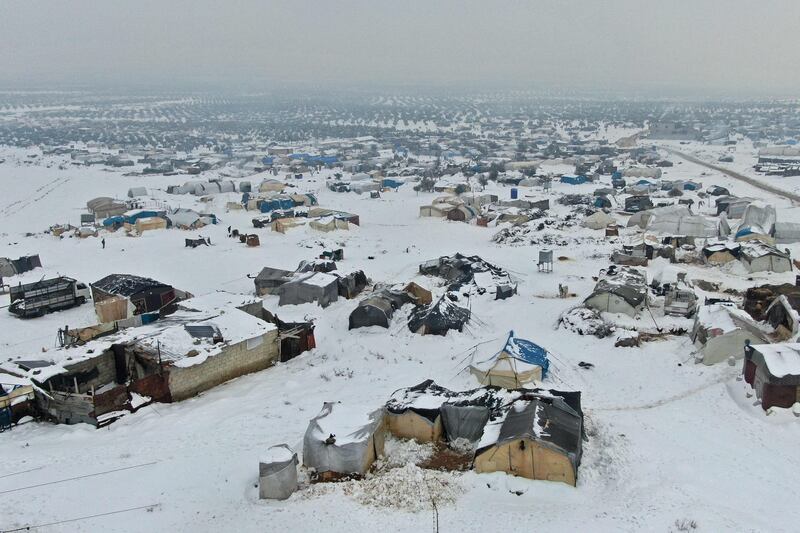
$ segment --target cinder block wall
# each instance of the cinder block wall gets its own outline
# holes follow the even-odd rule
[[[171,395],[173,401],[181,401],[237,377],[264,369],[278,361],[280,352],[277,329],[264,334],[264,342],[251,350],[247,350],[247,341],[225,347],[221,354],[209,357],[202,363],[188,367],[171,367],[169,374],[169,387]]]

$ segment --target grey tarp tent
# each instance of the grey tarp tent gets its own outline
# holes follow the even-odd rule
[[[277,291],[280,297],[279,301],[279,305],[295,305],[316,302],[323,308],[338,300],[338,278],[334,275],[316,272],[299,275],[281,286]]]
[[[414,332],[424,335],[431,334],[442,335],[446,335],[449,330],[453,330],[462,331],[464,326],[468,321],[470,317],[470,311],[453,303],[445,295],[435,303],[429,306],[418,306],[412,313],[408,323],[409,329]]]
[[[355,474],[360,475],[366,474],[376,459],[383,454],[384,440],[382,410],[365,413],[361,407],[348,407],[339,403],[326,402],[318,415],[311,420],[304,437],[303,446],[303,464],[315,470],[322,479]]]
[[[297,489],[298,484],[297,475],[297,468],[298,460],[297,456],[285,443],[271,447],[259,463],[259,498],[264,499],[271,499],[284,500],[290,497]]]
[[[378,295],[371,295],[360,302],[356,308],[352,311],[349,317],[349,329],[355,329],[363,327],[378,326],[388,328],[390,320],[394,311],[390,301]]]
[[[294,272],[270,267],[264,267],[254,280],[257,295],[277,294],[278,289],[293,278]]]

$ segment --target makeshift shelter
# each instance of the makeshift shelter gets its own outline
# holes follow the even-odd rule
[[[408,325],[410,330],[416,333],[424,335],[433,334],[445,336],[449,330],[462,331],[464,326],[468,321],[470,317],[470,310],[455,305],[445,294],[436,303],[429,306],[418,306],[412,313],[409,319]]]
[[[175,211],[167,215],[167,219],[172,227],[180,229],[196,229],[204,226],[208,223],[206,218],[191,209],[176,209]]]
[[[782,341],[786,341],[790,339],[796,339],[800,328],[800,314],[798,314],[798,308],[800,308],[800,296],[796,295],[780,295],[770,304],[765,313],[766,320],[774,330],[772,336]]]
[[[687,207],[683,205],[677,205],[675,206],[667,206],[643,210],[633,214],[628,220],[627,227],[637,226],[644,230],[651,221],[660,217],[664,217],[670,219],[675,219],[692,215]]]
[[[582,226],[594,230],[601,230],[616,222],[615,218],[601,210],[599,210],[585,218],[581,223]]]
[[[443,204],[438,204],[426,205],[420,206],[419,211],[419,217],[446,217],[448,213],[456,208],[456,206],[449,204]]]
[[[741,244],[730,241],[711,241],[702,248],[702,256],[705,263],[715,265],[721,265],[737,259],[739,256]]]
[[[369,282],[368,278],[362,270],[357,270],[344,275],[338,275],[337,288],[339,296],[349,299],[351,299],[355,297],[363,291]]]
[[[791,408],[796,402],[800,401],[800,344],[794,343],[762,344],[751,344],[744,347],[744,356],[745,360],[743,371],[745,381],[755,390],[757,398],[761,401],[762,408],[766,410],[772,407]]]
[[[352,311],[349,317],[349,329],[355,329],[363,327],[378,326],[388,328],[394,309],[390,300],[379,295],[373,295],[359,302],[358,306]]]
[[[656,235],[681,236],[693,238],[707,238],[723,236],[727,235],[727,231],[723,231],[720,227],[720,221],[712,218],[699,215],[676,215],[660,215],[650,219],[646,227],[646,232]]]
[[[446,215],[448,220],[465,222],[469,222],[477,216],[478,212],[476,209],[467,205],[458,205],[453,209],[448,211]]]
[[[580,393],[557,393],[553,395],[537,394],[519,398],[503,414],[487,424],[477,448],[474,463],[475,470],[480,473],[500,471],[531,479],[563,482],[575,486],[582,454],[583,424],[583,414],[580,407]]]
[[[138,218],[133,225],[127,224],[125,225],[126,229],[134,229],[139,235],[147,231],[167,229],[167,220],[160,217],[148,217],[146,218]]]
[[[520,395],[493,388],[484,388],[455,392],[440,386],[429,379],[415,386],[401,389],[394,393],[386,404],[384,420],[386,429],[396,437],[414,439],[420,442],[436,442],[445,440],[451,444],[459,440],[465,440],[471,443],[477,442],[481,438],[484,428],[490,417],[499,413],[510,397]]]
[[[133,187],[128,190],[127,195],[130,198],[140,197],[147,196],[149,191],[144,187]]]
[[[116,320],[132,316],[159,311],[166,306],[188,298],[190,295],[171,286],[149,278],[127,274],[111,274],[91,284],[90,288],[98,315],[102,322],[110,321],[108,316],[101,312],[102,305],[98,307],[103,301],[117,297],[127,300],[123,308],[128,309],[128,301],[133,307],[133,313],[125,316],[116,316],[111,320]],[[123,307],[114,307],[120,311]]]
[[[384,442],[384,430],[381,410],[365,413],[361,407],[348,408],[339,403],[326,402],[317,416],[311,420],[305,434],[303,444],[303,464],[315,471],[320,480],[326,481],[354,475],[361,476],[367,473],[376,459],[383,454]]]
[[[704,364],[709,365],[717,364],[731,357],[741,358],[743,355],[742,348],[747,340],[752,343],[766,342],[766,338],[745,312],[728,303],[713,303],[715,304],[701,306],[697,312],[690,338],[697,348],[696,358]]]
[[[792,301],[800,300],[800,288],[796,285],[788,283],[777,285],[773,285],[767,284],[755,287],[751,287],[746,290],[742,307],[755,321],[763,321],[767,320],[766,312],[770,305],[781,295],[787,296]]]
[[[274,220],[271,224],[271,229],[276,232],[281,233],[286,233],[287,230],[304,225],[308,223],[308,219],[304,217],[290,217],[288,218],[281,218]]]
[[[412,281],[407,284],[403,289],[403,291],[411,295],[417,304],[428,305],[432,303],[432,293],[418,284]]]
[[[331,216],[329,216],[314,220],[309,221],[309,227],[318,231],[327,232],[338,230],[349,230],[349,226],[348,221]]]
[[[789,272],[792,270],[792,263],[789,255],[763,242],[756,240],[742,242],[739,259],[745,267],[749,273],[760,272],[774,272],[778,273]]]
[[[549,367],[548,352],[543,348],[530,341],[515,337],[513,331],[511,331],[502,349],[491,357],[480,361],[474,361],[470,366],[470,371],[483,386],[496,386],[509,389],[519,388],[536,381],[541,381],[546,378]]]
[[[584,302],[585,306],[602,312],[621,313],[634,316],[642,310],[647,304],[646,276],[634,268],[626,267],[611,267],[597,283],[593,292]]]
[[[279,305],[296,305],[315,302],[322,307],[326,307],[330,304],[338,300],[338,278],[330,274],[315,272],[295,276],[293,279],[280,286],[277,292],[280,296]]]
[[[279,288],[293,278],[294,274],[292,271],[285,270],[268,267],[264,267],[255,278],[254,282],[257,295],[261,296],[269,294],[277,294]]]
[[[259,499],[268,499],[284,500],[288,498],[296,491],[298,486],[297,472],[298,456],[285,444],[270,447],[265,455],[259,462]]]
[[[774,222],[773,231],[772,235],[776,243],[785,244],[800,242],[800,223],[784,222]]]

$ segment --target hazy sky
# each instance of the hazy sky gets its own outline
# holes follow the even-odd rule
[[[280,81],[403,84],[489,83],[514,87],[539,86],[577,88],[665,90],[671,88],[723,91],[733,94],[773,92],[800,95],[800,0],[540,0],[518,1],[488,0],[314,0],[0,0],[0,84],[30,85],[144,82],[166,85],[198,81],[231,85]]]

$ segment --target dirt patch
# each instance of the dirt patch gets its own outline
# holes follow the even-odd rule
[[[472,451],[459,451],[453,450],[442,443],[437,443],[434,447],[433,453],[430,457],[419,463],[420,468],[432,470],[455,471],[465,471],[470,469],[472,465],[474,455]]]

